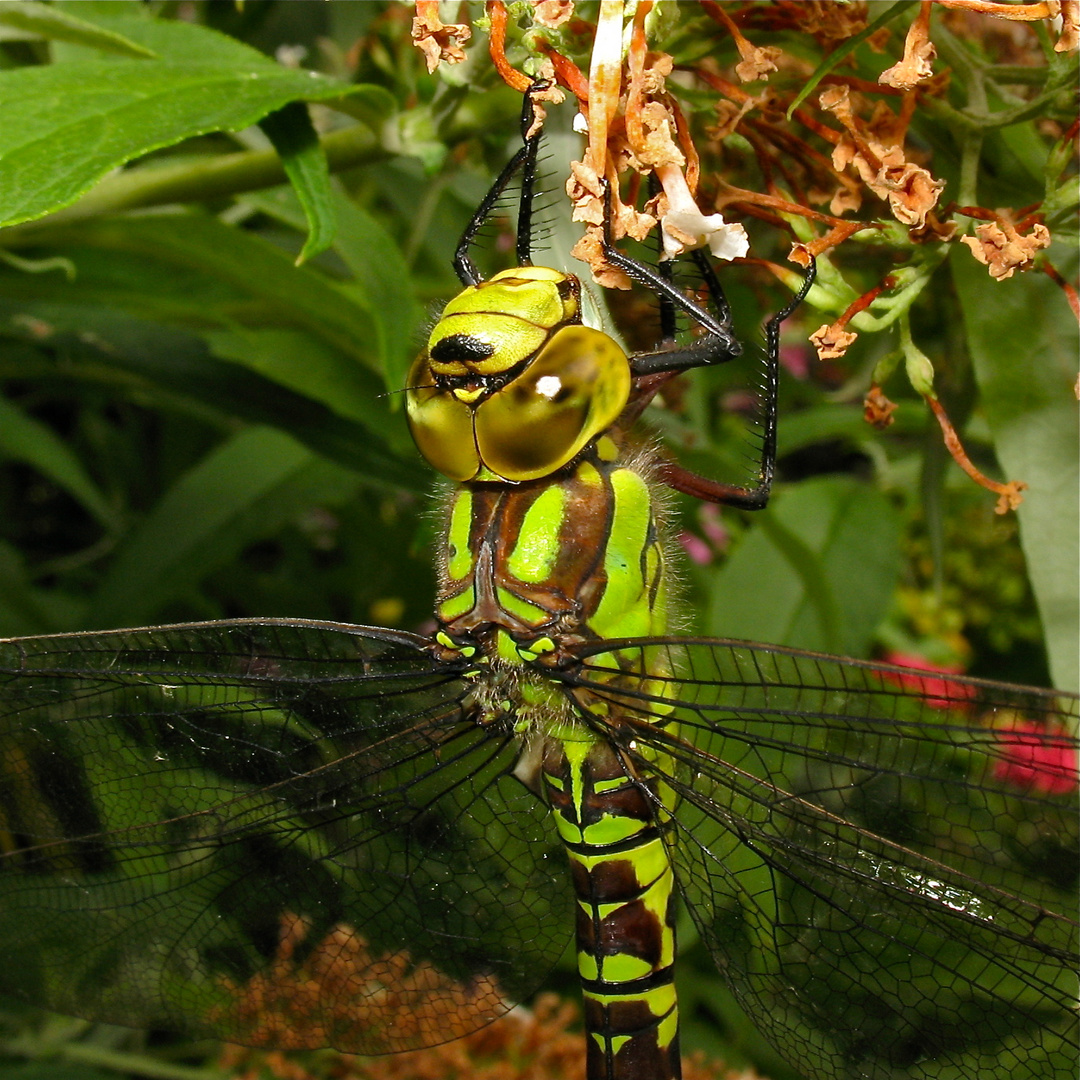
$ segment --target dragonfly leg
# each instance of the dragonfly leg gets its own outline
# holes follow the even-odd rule
[[[660,297],[662,331],[666,343],[674,338],[674,310],[683,310],[706,331],[700,339],[683,348],[665,348],[631,357],[631,369],[638,380],[638,389],[655,393],[666,374],[734,359],[742,353],[742,345],[733,334],[730,309],[708,256],[700,249],[690,253],[706,286],[715,314],[682,293],[674,284],[669,270],[653,270],[615,248],[611,229],[613,196],[610,186],[604,181],[606,210],[603,234],[604,253],[607,260]],[[757,477],[753,485],[734,485],[721,483],[694,473],[671,461],[661,465],[660,476],[668,486],[702,500],[747,509],[760,509],[767,504],[775,470],[779,373],[779,345],[781,324],[804,299],[815,279],[816,265],[812,260],[800,289],[788,303],[765,324],[766,364],[763,386],[761,450]],[[637,400],[639,410],[648,401],[648,392]]]
[[[521,188],[519,199],[516,248],[518,264],[524,266],[531,265],[531,219],[535,185],[537,157],[542,131],[540,125],[535,122],[536,96],[550,88],[550,82],[538,78],[524,95],[521,118],[522,146],[503,169],[477,208],[460,239],[453,260],[453,266],[460,280],[467,286],[478,285],[483,280],[470,255],[469,250],[510,181],[520,170],[521,174]]]
[[[665,462],[661,467],[661,477],[666,484],[676,490],[702,500],[748,510],[763,509],[768,501],[775,472],[777,440],[780,330],[783,322],[803,300],[813,284],[816,274],[816,264],[812,259],[799,290],[784,307],[767,321],[764,328],[766,343],[766,364],[762,387],[761,448],[756,482],[752,486],[724,484],[692,472],[673,462]]]

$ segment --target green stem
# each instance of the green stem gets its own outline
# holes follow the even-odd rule
[[[896,292],[875,298],[870,308],[854,316],[850,323],[853,328],[864,333],[879,332],[901,319],[902,323],[901,337],[909,311],[938,268],[948,255],[950,248],[949,244],[941,244],[933,249],[928,249],[923,261],[915,268],[910,281],[904,282]],[[878,315],[871,315],[870,310],[878,311]]]
[[[178,1065],[160,1061],[142,1055],[117,1051],[89,1044],[76,1042],[66,1044],[55,1055],[49,1054],[50,1058],[99,1066],[148,1080],[225,1080],[227,1074],[221,1069]],[[43,1061],[48,1059],[43,1055],[37,1059]]]
[[[285,182],[286,176],[280,159],[274,150],[222,155],[203,162],[160,167],[143,167],[109,177],[76,203],[38,220],[0,231],[0,244],[15,244],[37,234],[40,230],[101,215],[138,208],[213,199],[276,186]],[[388,159],[392,155],[366,126],[356,125],[320,138],[331,172]]]
[[[984,137],[983,131],[969,128],[961,136],[961,154],[958,190],[958,202],[965,206],[978,206],[978,184],[979,168]]]
[[[914,342],[911,332],[909,314],[906,310],[898,320],[900,343],[900,347],[904,357],[906,372],[913,388],[924,397],[936,397],[933,385],[934,373],[932,362]]]
[[[1005,127],[1041,116],[1062,90],[1076,81],[1076,57],[1063,55],[1050,62],[1046,68],[1038,69],[1045,84],[1044,92],[1032,100],[994,111],[990,109],[987,91],[988,80],[993,85],[995,76],[1002,77],[999,71],[973,54],[971,50],[939,24],[934,29],[934,43],[941,56],[953,70],[958,82],[967,94],[967,102],[963,110],[957,110],[943,99],[926,97],[920,99],[920,104],[934,118],[947,125],[959,136],[961,132],[974,130],[984,132]],[[1015,99],[994,83],[994,92],[1005,101]],[[1006,81],[1009,69],[1004,69]]]

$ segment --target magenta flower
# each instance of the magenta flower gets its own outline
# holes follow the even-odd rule
[[[1049,731],[1044,725],[1031,721],[1017,721],[1012,729],[998,732],[1002,755],[995,765],[995,779],[1042,794],[1054,795],[1071,793],[1080,785],[1076,747],[1066,733]]]

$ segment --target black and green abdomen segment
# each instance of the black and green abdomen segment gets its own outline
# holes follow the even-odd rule
[[[582,984],[587,1035],[588,1076],[610,1080],[665,1080],[681,1076],[678,1042],[678,1017],[674,983],[675,934],[674,878],[663,835],[670,817],[655,783],[631,776],[617,749],[606,741],[597,741],[582,727],[548,738],[542,764],[544,788],[570,861],[576,899],[578,966]]]

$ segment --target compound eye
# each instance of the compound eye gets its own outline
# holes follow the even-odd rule
[[[516,483],[547,476],[564,466],[613,423],[626,405],[632,384],[628,358],[614,340],[599,330],[574,324],[559,329],[526,369],[478,407],[475,416],[476,443],[484,466],[499,476]]]
[[[420,452],[432,467],[453,480],[463,482],[473,479],[479,471],[480,462],[474,438],[472,409],[449,393],[438,389],[433,385],[427,357],[423,352],[413,364],[408,375],[406,395],[407,418],[412,436]]]

